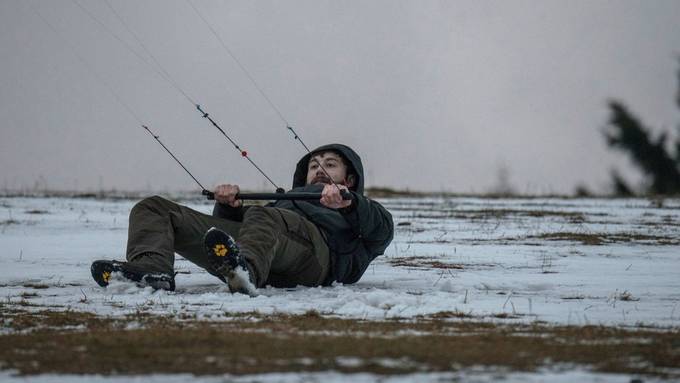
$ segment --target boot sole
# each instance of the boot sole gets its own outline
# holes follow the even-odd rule
[[[228,234],[214,227],[207,231],[204,237],[204,243],[206,252],[212,265],[219,274],[217,277],[226,282],[229,288],[232,293],[237,292],[253,296],[257,296],[256,290],[249,278],[247,269],[243,266],[238,264],[238,260],[240,250],[234,239]]]
[[[239,249],[234,239],[228,234],[214,227],[207,231],[204,237],[204,243],[206,252],[208,255],[212,266],[219,272],[224,274],[229,272],[236,268],[238,265],[237,257],[239,256]]]
[[[102,287],[108,287],[111,276],[114,272],[122,272],[119,262],[114,261],[102,260],[97,260],[92,263],[91,268],[91,274],[93,278],[98,285]]]

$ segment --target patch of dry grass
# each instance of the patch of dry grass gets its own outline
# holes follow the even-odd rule
[[[22,286],[26,288],[41,289],[48,289],[50,286],[46,284],[40,283],[26,283],[22,285]]]
[[[472,321],[463,313],[442,313],[412,321],[365,321],[324,317],[313,311],[300,315],[283,315],[239,314],[224,322],[186,321],[140,314],[118,319],[96,317],[88,313],[46,311],[33,313],[12,309],[1,312],[6,327],[23,332],[0,336],[0,364],[7,369],[15,369],[24,374],[51,373],[146,374],[150,373],[237,374],[273,372],[334,370],[346,372],[401,373],[421,370],[442,371],[474,366],[499,366],[514,370],[531,371],[545,365],[546,361],[584,365],[601,372],[637,373],[667,376],[669,369],[680,365],[680,335],[678,331],[638,330],[589,326],[504,325]],[[362,363],[348,365],[341,362],[343,358],[355,358]],[[409,362],[385,364],[384,359]]]
[[[410,257],[406,257],[392,258],[388,260],[391,265],[397,267],[427,268],[442,269],[457,269],[461,270],[465,268],[462,264],[446,263],[439,261],[435,260],[431,257],[417,256],[412,256]]]
[[[459,219],[476,221],[477,220],[498,220],[516,217],[547,218],[562,218],[572,223],[582,223],[586,221],[585,213],[554,210],[524,210],[502,209],[458,209],[436,208],[420,208],[417,213],[414,212],[410,218],[419,219]],[[409,206],[405,207],[392,207],[391,205],[390,210],[399,211],[413,211],[413,207]],[[604,216],[604,213],[588,213],[592,216]]]
[[[632,243],[658,245],[676,245],[680,244],[680,240],[676,238],[664,236],[642,234],[640,233],[590,233],[568,232],[556,232],[552,233],[546,233],[534,236],[526,237],[530,239],[537,239],[559,241],[566,241],[579,242],[584,245],[590,245],[594,246],[615,243]]]
[[[400,257],[388,258],[387,261],[391,266],[400,267],[420,268],[437,269],[445,269],[460,270],[469,269],[492,268],[498,266],[490,263],[450,263],[437,260],[436,257],[424,256],[409,256],[405,257]]]

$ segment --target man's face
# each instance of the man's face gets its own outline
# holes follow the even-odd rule
[[[350,175],[348,178],[347,173],[347,167],[343,162],[341,158],[338,154],[329,151],[317,154],[312,157],[308,164],[308,171],[306,181],[307,185],[320,183],[323,184],[331,184],[331,181],[323,170],[319,165],[320,163],[335,183],[344,185],[348,187],[352,187],[354,183],[354,177]]]

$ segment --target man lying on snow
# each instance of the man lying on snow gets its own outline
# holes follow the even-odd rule
[[[242,206],[242,201],[236,198],[240,188],[236,185],[219,185],[214,192],[216,201],[212,216],[206,215],[157,196],[144,199],[134,206],[130,214],[126,262],[101,260],[93,262],[91,269],[93,277],[100,286],[107,286],[112,272],[119,272],[127,279],[158,289],[174,290],[175,286],[173,269],[175,253],[179,254],[228,284],[230,291],[255,295],[255,287],[271,286],[282,287],[331,285],[335,281],[343,283],[357,282],[375,257],[384,253],[393,237],[393,223],[391,215],[382,205],[363,196],[363,167],[359,156],[349,147],[339,144],[331,144],[320,147],[300,159],[294,174],[292,191],[321,192],[322,198],[318,201],[277,201],[264,206]],[[349,190],[353,199],[343,200],[339,190]]]

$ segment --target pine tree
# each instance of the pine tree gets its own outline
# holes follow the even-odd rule
[[[622,102],[614,100],[609,102],[610,114],[609,125],[604,134],[609,146],[627,152],[635,165],[643,171],[648,182],[646,193],[651,194],[680,194],[680,138],[675,141],[674,145],[675,155],[670,154],[666,149],[667,132],[663,132],[655,139],[651,136],[650,129],[643,124],[637,117],[632,114]],[[632,190],[615,170],[612,174],[613,183],[616,193],[624,195],[630,194]],[[680,108],[680,88],[676,98],[677,103]],[[678,76],[680,84],[680,70]]]

